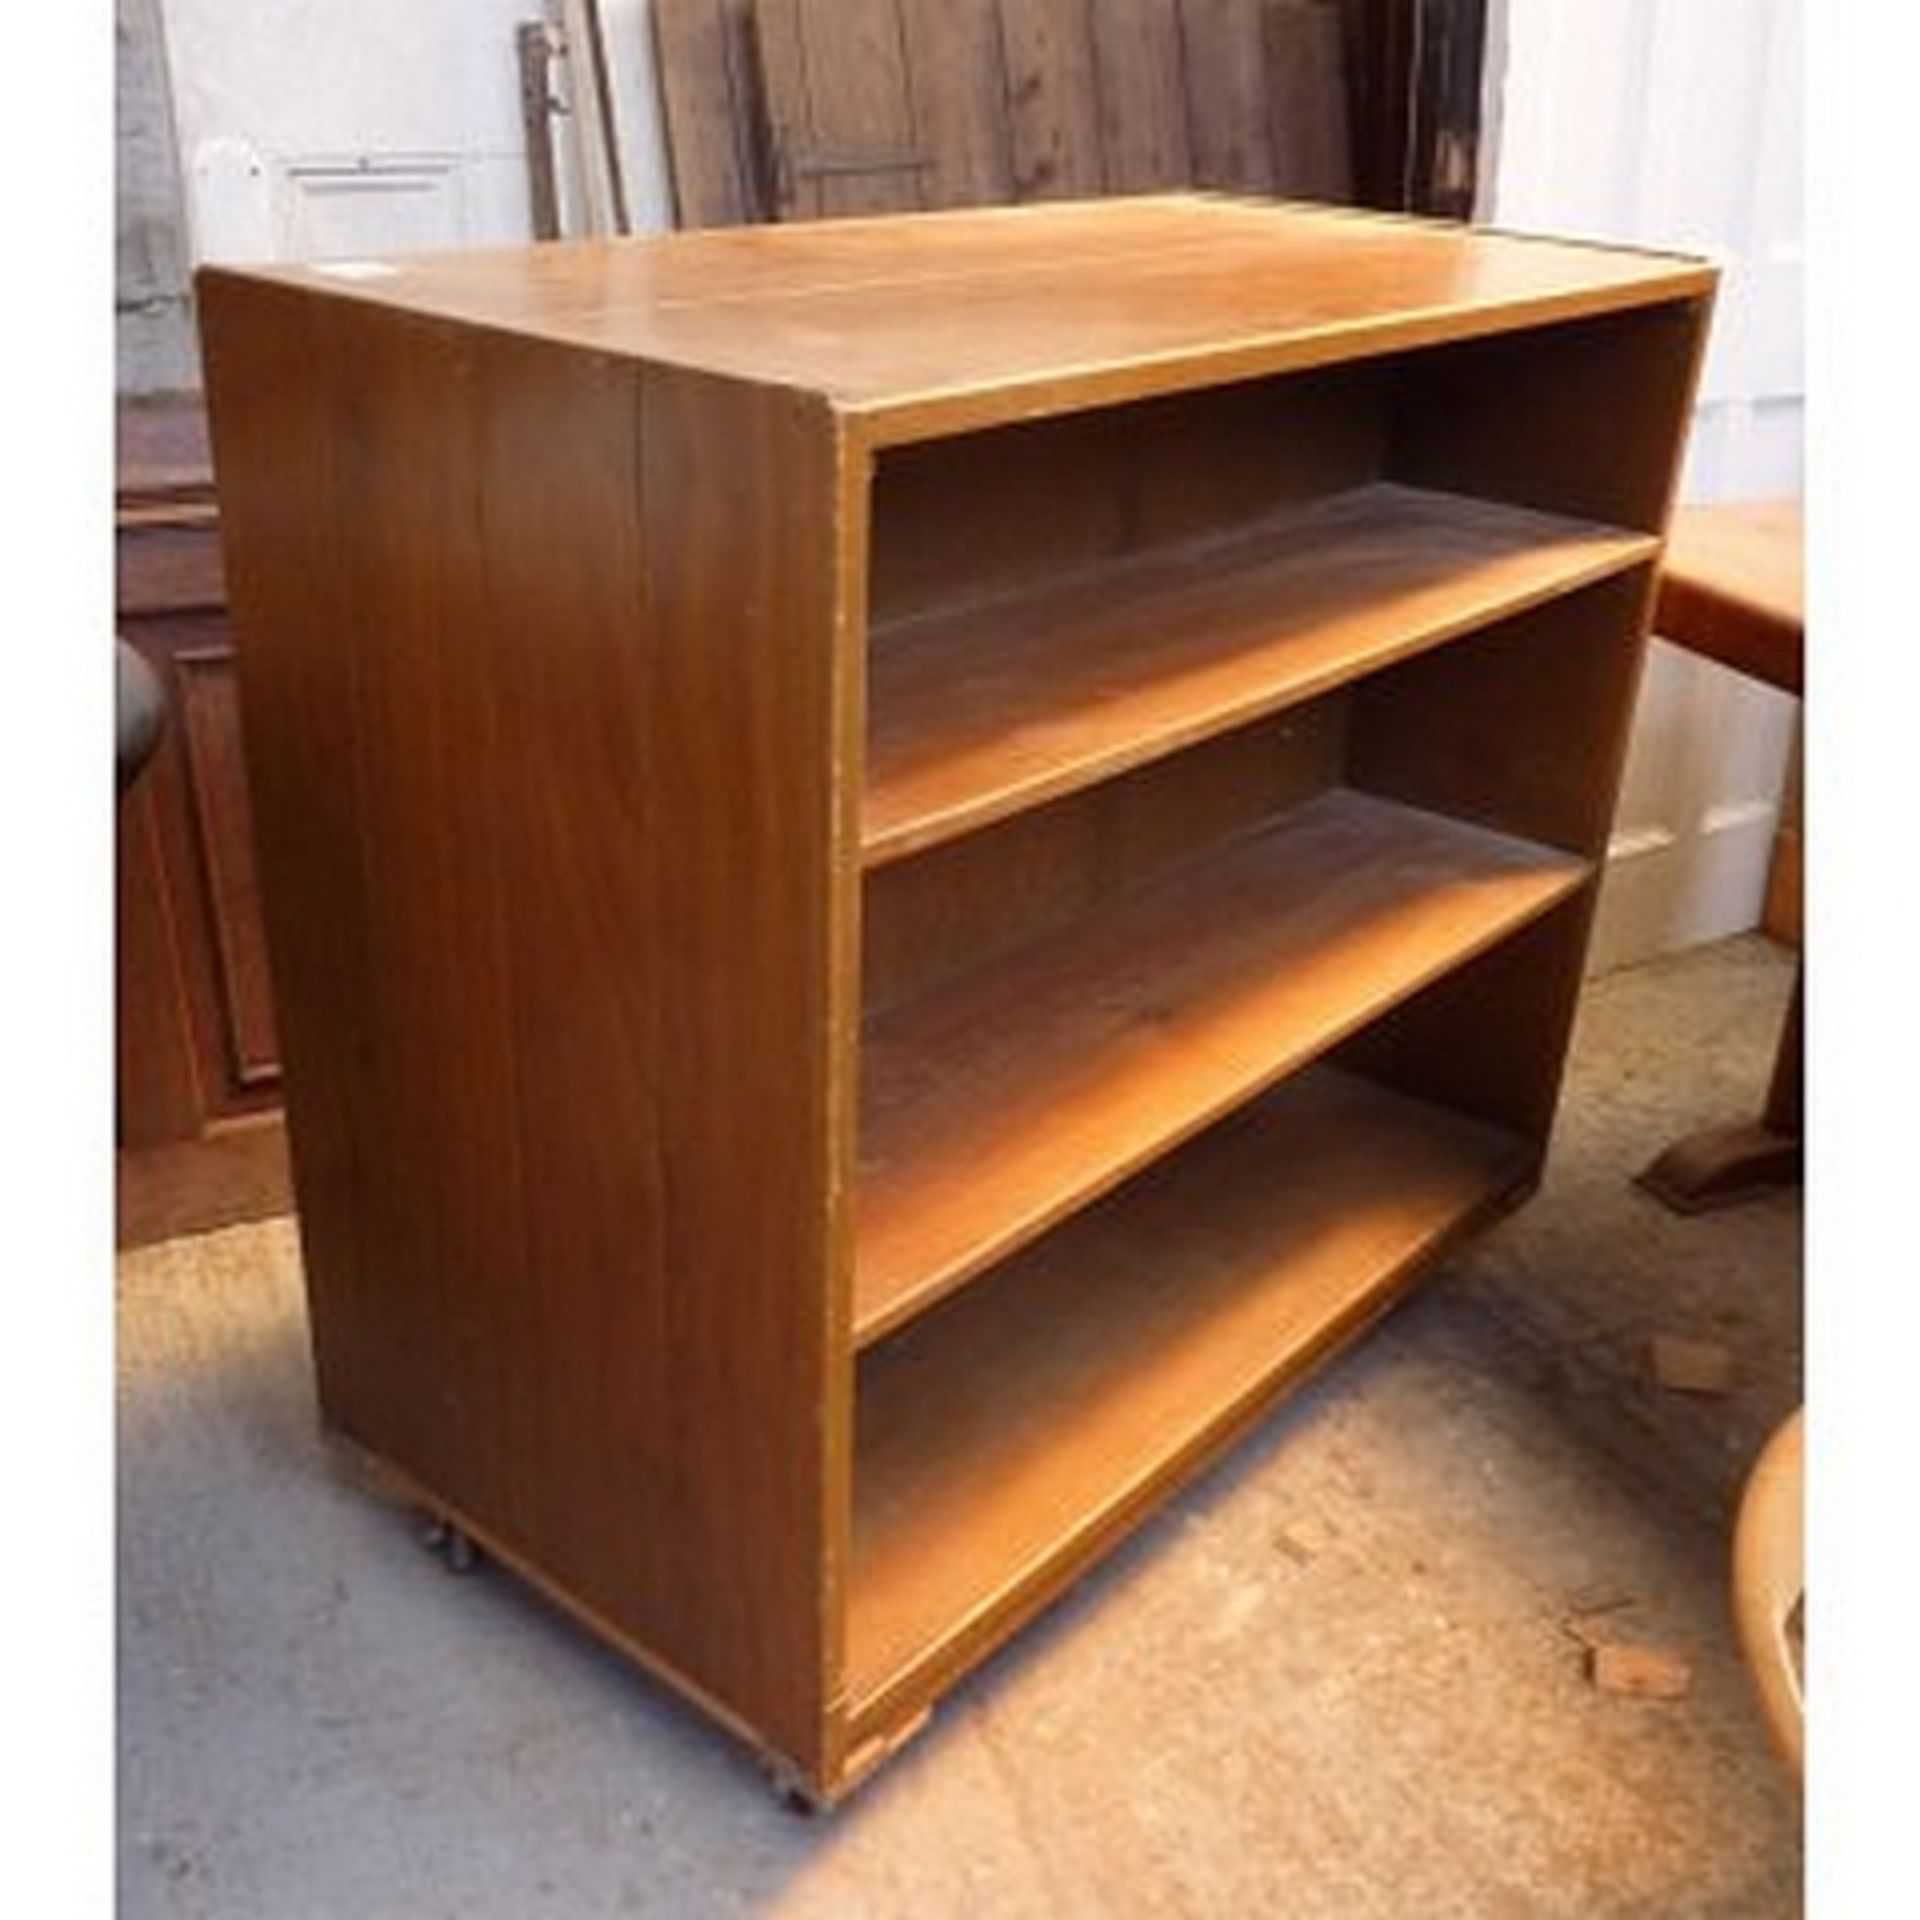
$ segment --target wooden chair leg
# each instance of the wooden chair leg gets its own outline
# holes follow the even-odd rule
[[[1803,1013],[1804,963],[1797,970],[1792,997],[1777,1049],[1764,1115],[1765,1124],[1777,1134],[1798,1139],[1802,1133],[1803,1103]]]
[[[1792,999],[1782,1027],[1763,1116],[1758,1122],[1704,1130],[1671,1145],[1637,1176],[1638,1183],[1675,1211],[1691,1214],[1734,1204],[1800,1181],[1803,1170],[1802,1124],[1804,963],[1797,973]]]

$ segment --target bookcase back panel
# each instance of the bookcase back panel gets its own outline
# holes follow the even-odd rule
[[[870,616],[877,625],[1041,581],[1155,547],[1232,532],[1289,506],[1374,479],[1385,461],[1387,376],[1384,365],[1343,368],[1218,388],[886,450],[879,456],[873,486]]]
[[[1694,376],[1700,322],[1695,302],[1683,301],[1387,356],[1374,361],[1232,385],[883,450],[874,475],[870,615],[877,629],[932,609],[963,605],[1154,548],[1234,533],[1306,501],[1384,478],[1652,532],[1663,524],[1674,474],[1675,430]]]
[[[870,873],[864,889],[863,1000],[869,1012],[925,990],[945,978],[1022,944],[1199,855],[1337,781],[1345,752],[1346,696],[1336,694]]]

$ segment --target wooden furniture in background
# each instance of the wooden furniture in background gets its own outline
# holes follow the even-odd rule
[[[810,1795],[838,1796],[918,1725],[936,1698],[1391,1302],[1435,1256],[1535,1183],[1553,1109],[1713,275],[1697,263],[1344,214],[1175,195],[417,259],[378,272],[207,272],[201,296],[323,1409],[405,1489],[767,1754]]]
[[[1802,511],[1798,501],[1760,501],[1683,507],[1675,514],[1661,571],[1654,629],[1664,638],[1796,697],[1804,696],[1804,577]]]
[[[166,691],[170,717],[154,762],[119,807],[116,884],[116,1126],[119,1239],[129,1245],[285,1209],[291,1203],[278,1106],[278,1049],[257,891],[214,492],[203,410],[195,397],[123,403],[119,411],[116,514],[116,628],[157,673]]]
[[[1688,507],[1676,513],[1661,573],[1654,625],[1661,637],[1795,696],[1804,697],[1804,612],[1801,508],[1790,501]],[[1734,1203],[1799,1181],[1803,1170],[1803,962],[1779,1040],[1762,1116],[1754,1123],[1714,1127],[1668,1146],[1639,1176],[1640,1183],[1675,1211],[1690,1213]]]
[[[1761,928],[1770,938],[1799,951],[1804,945],[1804,741],[1797,732],[1786,775],[1763,906]]]
[[[1733,1554],[1733,1597],[1736,1628],[1774,1743],[1798,1774],[1804,1771],[1804,1623],[1806,1592],[1804,1546],[1804,1410],[1797,1409],[1771,1437],[1748,1476],[1736,1523]]]
[[[515,31],[523,139],[527,166],[530,232],[535,240],[557,239],[562,231],[555,129],[557,102],[554,75],[557,58],[558,28],[548,19],[521,21]]]

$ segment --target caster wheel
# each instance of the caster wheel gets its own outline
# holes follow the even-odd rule
[[[768,1776],[776,1799],[784,1811],[795,1818],[810,1819],[822,1811],[822,1803],[805,1785],[797,1773],[784,1762],[770,1762],[767,1767]]]
[[[462,1575],[472,1572],[481,1562],[482,1554],[475,1542],[453,1523],[443,1518],[429,1517],[419,1528],[416,1536],[424,1549],[438,1557],[448,1572]]]
[[[476,1544],[458,1528],[448,1525],[445,1530],[443,1556],[448,1572],[455,1575],[465,1575],[474,1571],[480,1564],[482,1555]]]

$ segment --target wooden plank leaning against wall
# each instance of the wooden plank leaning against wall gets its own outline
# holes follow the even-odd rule
[[[853,0],[656,0],[651,13],[680,226],[702,226],[1194,187],[1339,201],[1465,217],[1473,209],[1486,0]]]

